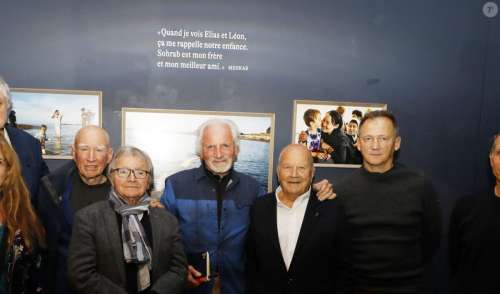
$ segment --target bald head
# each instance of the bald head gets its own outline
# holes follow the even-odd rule
[[[313,165],[313,159],[310,152],[304,145],[298,144],[291,144],[282,149],[280,153],[279,158],[278,165],[280,165],[285,154],[290,152],[294,154],[300,154],[305,158],[303,158],[311,168]]]
[[[75,136],[72,154],[82,180],[89,185],[95,185],[100,184],[106,181],[104,171],[106,167],[112,159],[113,152],[111,147],[108,133],[103,128],[96,126],[87,126],[80,129]]]
[[[74,142],[74,146],[79,145],[77,144],[83,140],[85,141],[86,139],[95,140],[105,142],[106,147],[110,145],[109,133],[108,135],[107,131],[100,127],[94,125],[90,125],[82,128],[78,130],[75,136]]]

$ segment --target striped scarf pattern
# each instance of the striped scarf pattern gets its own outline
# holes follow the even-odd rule
[[[146,195],[142,196],[137,205],[130,205],[116,195],[116,192],[112,189],[110,193],[109,200],[113,208],[122,218],[122,226],[121,230],[123,246],[123,251],[126,263],[148,264],[148,267],[151,268],[152,255],[150,247],[147,245],[145,232],[139,218],[141,218],[144,212],[149,212],[150,195]]]

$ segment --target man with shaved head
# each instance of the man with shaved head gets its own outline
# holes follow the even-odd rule
[[[311,154],[304,145],[292,144],[283,149],[280,155],[277,171],[280,186],[274,192],[257,199],[252,207],[247,247],[247,257],[248,293],[342,293],[347,292],[345,278],[348,274],[349,262],[348,243],[350,239],[346,237],[345,218],[342,210],[335,199],[331,200],[319,201],[311,187],[315,171]]]
[[[73,160],[43,178],[40,190],[38,208],[40,216],[46,228],[49,253],[48,265],[49,269],[49,293],[68,293],[66,273],[66,260],[74,214],[79,210],[95,202],[108,199],[109,195],[110,184],[105,174],[105,169],[112,157],[113,151],[110,145],[109,135],[104,129],[97,126],[87,126],[77,131],[72,149]]]

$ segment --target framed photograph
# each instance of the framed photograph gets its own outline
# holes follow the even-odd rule
[[[122,145],[128,145],[137,147],[148,153],[153,162],[155,177],[154,182],[155,186],[154,191],[163,191],[165,178],[179,171],[197,167],[201,164],[199,158],[195,153],[195,132],[199,125],[209,119],[216,118],[230,119],[236,123],[240,129],[240,151],[235,166],[235,170],[249,175],[255,178],[265,190],[272,191],[272,170],[274,143],[274,113],[217,112],[211,111],[204,111],[157,109],[122,108]]]
[[[98,91],[68,90],[42,89],[14,88],[11,91],[13,106],[13,111],[9,116],[9,122],[26,131],[39,140],[41,144],[43,157],[49,159],[71,159],[71,147],[74,141],[74,137],[77,131],[82,127],[88,125],[94,125],[101,126],[102,122],[102,92]]]
[[[361,117],[369,111],[387,109],[387,105],[380,103],[347,102],[331,101],[305,100],[294,100],[294,109],[292,129],[292,143],[297,143],[304,144],[310,150],[315,162],[314,165],[321,167],[342,167],[353,168],[360,167],[362,162],[361,155],[356,147],[358,136],[358,130]]]

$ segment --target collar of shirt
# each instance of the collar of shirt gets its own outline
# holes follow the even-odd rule
[[[275,192],[276,202],[277,200],[277,206],[289,209],[293,209],[302,205],[303,205],[308,202],[311,192],[311,188],[310,188],[304,193],[297,197],[293,204],[291,208],[287,206],[280,200],[278,196],[282,191],[282,190],[281,186],[278,186]]]

